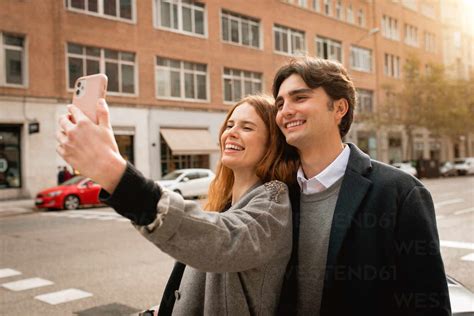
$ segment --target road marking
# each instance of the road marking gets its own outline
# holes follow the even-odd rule
[[[449,241],[441,240],[440,242],[440,246],[443,247],[450,248],[465,249],[474,250],[474,243],[461,242],[455,241]]]
[[[54,213],[43,213],[42,215],[48,216],[65,217],[71,218],[90,219],[95,219],[105,221],[114,220],[120,222],[129,222],[131,221],[116,213],[112,212],[100,211],[64,211],[66,212]]]
[[[470,253],[472,254],[469,254],[465,256],[462,257],[461,260],[466,261],[474,261],[474,253]]]
[[[435,209],[442,207],[446,205],[448,205],[460,203],[464,202],[464,199],[450,199],[452,200],[448,200],[437,203],[434,204]]]
[[[81,290],[75,289],[69,289],[65,290],[36,296],[35,299],[36,299],[49,304],[55,305],[71,301],[85,298],[93,296],[93,294]]]
[[[436,219],[437,221],[446,217],[447,216],[441,215],[440,216],[436,216]]]
[[[54,284],[54,283],[48,280],[43,279],[39,278],[28,278],[30,279],[26,279],[18,281],[2,284],[2,287],[6,288],[13,291],[21,291],[36,288]]]
[[[454,212],[455,215],[459,215],[471,212],[474,212],[474,207],[470,207],[472,208],[469,208],[461,210]]]
[[[0,278],[3,278],[17,275],[21,275],[22,273],[13,269],[6,268],[4,269],[0,269]]]

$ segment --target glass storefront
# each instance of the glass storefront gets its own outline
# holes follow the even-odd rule
[[[134,164],[134,136],[132,135],[114,135],[119,149],[119,151],[123,158],[130,162],[132,164]]]
[[[21,181],[21,125],[0,125],[0,189],[13,188],[20,188],[22,184]]]

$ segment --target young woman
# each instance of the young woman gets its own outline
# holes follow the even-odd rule
[[[217,169],[216,177],[211,185],[206,210],[202,210],[197,203],[186,201],[179,195],[161,188],[154,182],[145,178],[133,166],[122,161],[113,138],[105,102],[101,101],[98,106],[99,125],[95,125],[74,106],[70,107],[71,117],[65,116],[60,119],[62,132],[58,134],[58,153],[76,169],[97,181],[104,189],[101,193],[101,199],[114,208],[117,212],[130,219],[137,229],[149,240],[162,250],[187,265],[175,293],[176,301],[170,307],[173,315],[272,315],[276,312],[284,274],[290,256],[292,244],[292,232],[291,209],[287,187],[284,182],[294,182],[297,165],[297,155],[288,147],[275,122],[275,110],[273,100],[262,96],[250,96],[243,99],[230,110],[220,131],[221,160]],[[103,167],[101,161],[109,161]]]

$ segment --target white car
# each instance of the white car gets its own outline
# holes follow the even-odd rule
[[[474,294],[465,287],[460,283],[453,278],[449,276],[447,276],[448,287],[450,299],[452,314],[454,316],[470,316],[474,315]]]
[[[394,163],[391,165],[407,173],[413,175],[411,176],[417,177],[417,170],[410,164],[412,163],[405,163],[399,162],[401,163]]]
[[[474,174],[474,157],[466,157],[468,158],[463,158],[455,159],[454,164],[458,174],[461,175]]]
[[[211,170],[195,168],[196,169],[178,169],[164,176],[158,183],[163,187],[180,194],[184,197],[187,198],[203,196],[207,196],[210,184],[216,175]]]

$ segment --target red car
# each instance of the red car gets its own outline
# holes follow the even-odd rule
[[[72,210],[77,208],[82,205],[96,205],[101,204],[98,197],[101,187],[90,179],[82,176],[75,176],[58,186],[46,189],[38,193],[36,197],[35,204],[37,208],[58,209],[63,209]]]

